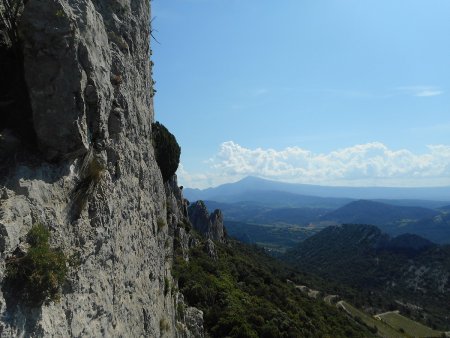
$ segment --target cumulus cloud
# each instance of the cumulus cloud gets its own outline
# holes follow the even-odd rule
[[[185,172],[181,175],[182,179],[186,179],[186,185],[201,187],[210,186],[232,181],[251,175],[290,182],[330,185],[377,186],[409,186],[450,185],[450,145],[429,145],[427,153],[419,154],[404,149],[394,150],[379,142],[362,144],[325,153],[317,153],[298,147],[290,147],[280,150],[258,148],[254,149],[245,148],[232,141],[221,143],[218,153],[208,161],[210,168],[208,173],[200,175],[191,175]]]

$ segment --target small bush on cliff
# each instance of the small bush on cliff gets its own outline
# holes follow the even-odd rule
[[[178,167],[179,163],[181,150],[174,135],[169,132],[166,127],[158,122],[152,123],[152,140],[155,151],[156,160],[162,174],[164,182],[168,181],[175,173]]]
[[[50,248],[48,241],[49,241],[50,232],[42,225],[39,224],[32,227],[27,237],[30,247],[27,253],[20,257],[12,257],[6,260],[7,285],[8,284],[17,298],[31,306],[39,306],[50,301],[57,301],[59,298],[59,289],[65,280],[67,272],[66,262],[67,260],[62,250]]]
[[[79,170],[79,179],[71,195],[71,208],[74,216],[79,217],[82,211],[85,207],[90,196],[92,196],[96,188],[101,181],[106,171],[105,165],[101,161],[95,154],[93,148],[90,148],[88,152],[84,156],[81,162]]]

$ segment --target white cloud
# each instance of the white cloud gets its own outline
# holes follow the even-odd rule
[[[445,92],[438,87],[434,86],[404,86],[406,87],[401,87],[395,88],[398,90],[408,94],[411,95],[418,97],[431,97],[441,95]]]
[[[251,91],[251,96],[256,97],[257,97],[268,94],[269,92],[269,90],[265,88],[257,88],[259,89],[255,89]]]
[[[423,90],[416,93],[416,96],[420,97],[424,97],[437,96],[443,94],[443,91],[437,90]]]
[[[192,175],[183,170],[179,172],[180,179],[189,187],[207,187],[237,180],[248,175],[252,175],[289,182],[331,185],[369,186],[409,186],[450,185],[450,145],[430,145],[427,152],[423,154],[417,154],[405,149],[393,150],[379,142],[363,144],[337,150],[326,153],[316,153],[297,147],[290,147],[280,150],[258,148],[254,149],[245,148],[232,141],[221,143],[218,153],[208,161],[210,168],[208,173]]]

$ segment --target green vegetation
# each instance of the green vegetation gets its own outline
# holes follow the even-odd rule
[[[177,318],[180,319],[184,318],[185,314],[185,307],[184,303],[180,302],[177,305],[176,311],[177,315]]]
[[[164,182],[168,181],[175,173],[178,167],[179,163],[181,150],[174,135],[169,132],[166,127],[158,122],[152,123],[152,138],[153,144],[155,151],[156,160],[162,174]]]
[[[43,302],[56,301],[59,299],[59,290],[65,280],[67,272],[66,258],[62,250],[50,248],[48,241],[49,241],[50,233],[43,225],[39,224],[32,227],[27,237],[30,247],[27,253],[20,257],[11,257],[6,260],[6,284],[21,301],[31,306],[40,306]]]
[[[158,233],[161,232],[166,225],[166,221],[162,218],[158,218],[157,221],[157,231]]]
[[[170,288],[170,282],[168,278],[166,277],[164,277],[164,293],[165,297],[169,292]]]
[[[178,227],[179,227],[183,228],[188,234],[192,229],[192,226],[185,218],[182,222],[178,223]]]
[[[160,329],[161,333],[164,333],[169,331],[170,327],[168,320],[166,318],[162,318],[161,320],[160,318]]]
[[[127,43],[123,38],[123,37],[119,35],[112,31],[110,31],[106,34],[108,35],[108,40],[114,43],[123,51],[129,50],[128,49],[129,47]]]
[[[274,254],[279,253],[284,253],[285,251],[294,247],[307,238],[320,230],[316,228],[314,229],[295,225],[279,224],[255,224],[225,220],[225,226],[229,235],[245,243],[257,244],[259,246],[263,247],[270,252]]]
[[[340,307],[359,322],[363,323],[365,325],[369,328],[377,328],[371,330],[375,333],[376,332],[383,337],[390,338],[406,337],[405,335],[379,320],[378,320],[371,316],[359,310],[348,303],[343,301],[337,303]]]
[[[442,332],[437,331],[423,325],[410,319],[403,316],[398,313],[394,312],[387,312],[389,313],[382,314],[376,317],[381,318],[381,321],[398,330],[402,330],[408,335],[416,337],[418,336],[423,337],[442,337]]]
[[[61,9],[59,9],[55,12],[55,16],[61,18],[65,18],[66,16],[65,12]]]
[[[72,193],[72,211],[78,216],[85,207],[89,198],[93,193],[95,189],[100,182],[105,173],[106,168],[95,154],[93,148],[90,148],[83,158],[79,168],[79,174],[80,178]]]
[[[440,282],[450,270],[450,246],[435,246],[418,249],[423,241],[419,239],[409,242],[413,237],[404,235],[396,240],[390,240],[376,227],[364,225],[346,225],[339,227],[330,227],[304,241],[296,248],[283,257],[306,275],[315,274],[322,279],[321,285],[316,284],[315,287],[330,294],[338,294],[359,308],[369,307],[378,313],[400,309],[405,315],[434,329],[449,330],[448,312],[450,314],[449,290],[440,286]],[[420,267],[426,268],[428,273],[421,275],[416,273]],[[420,288],[413,287],[415,281]]]
[[[200,245],[190,250],[190,259],[188,263],[178,254],[174,259],[174,276],[188,304],[199,308],[204,312],[205,328],[212,337],[311,337],[315,336],[326,337],[372,337],[371,333],[348,318],[343,313],[319,300],[309,299],[286,280],[295,276],[293,272],[266,255],[260,249],[231,241],[227,246],[216,242],[216,249],[219,257],[217,261],[211,259]]]

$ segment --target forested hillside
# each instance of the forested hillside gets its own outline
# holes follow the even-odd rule
[[[198,246],[190,251],[190,259],[187,263],[180,254],[175,257],[174,275],[189,305],[197,307],[204,312],[204,326],[212,337],[265,337],[269,338],[284,337],[371,337],[371,333],[363,326],[353,321],[342,312],[320,300],[310,299],[297,289],[288,279],[301,279],[301,276],[266,255],[259,249],[245,245],[235,241],[230,241],[226,244],[216,244],[215,249],[218,257],[216,261],[209,256],[203,245]]]
[[[344,225],[330,227],[307,239],[285,255],[284,259],[293,264],[301,271],[315,274],[341,285],[341,289],[349,288],[353,291],[341,291],[356,302],[358,306],[373,307],[374,312],[400,308],[430,326],[448,330],[450,325],[450,305],[448,301],[450,294],[450,246],[442,246],[436,245],[416,235],[403,235],[392,239],[374,226],[360,225]],[[411,304],[402,308],[401,304]]]

